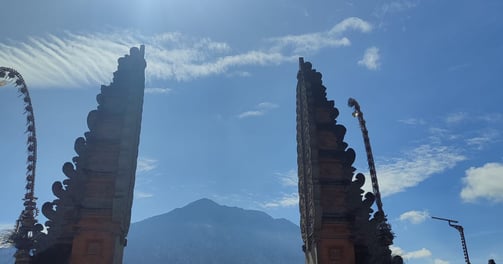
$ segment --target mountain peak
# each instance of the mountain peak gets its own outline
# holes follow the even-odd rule
[[[256,263],[297,264],[304,263],[301,248],[302,242],[299,227],[286,220],[275,220],[264,212],[221,205],[207,198],[203,198],[168,213],[157,216],[132,224],[128,237],[128,246],[125,250],[124,263],[171,263],[188,264],[239,263],[247,264]]]
[[[205,207],[222,206],[220,205],[212,200],[211,200],[207,198],[202,198],[198,200],[197,200],[186,205],[185,207],[190,207],[197,206]]]

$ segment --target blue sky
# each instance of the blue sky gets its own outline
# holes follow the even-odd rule
[[[36,191],[40,204],[55,199],[50,191],[52,182],[65,179],[60,167],[74,156],[73,141],[87,130],[85,121],[88,112],[96,107],[95,97],[101,85],[110,82],[118,57],[125,55],[131,46],[146,45],[147,79],[138,167],[132,220],[136,221],[180,207],[204,196],[222,204],[260,210],[298,223],[296,175],[295,92],[298,57],[302,56],[322,73],[329,99],[334,100],[341,114],[337,120],[348,128],[346,142],[357,152],[356,169],[368,175],[363,144],[358,124],[345,102],[352,96],[360,102],[370,133],[385,210],[397,236],[393,250],[404,255],[408,263],[464,263],[458,232],[443,222],[431,220],[432,215],[459,220],[464,227],[472,263],[486,263],[489,257],[503,263],[502,221],[503,213],[503,111],[501,104],[503,97],[503,19],[500,15],[503,5],[499,0],[469,1],[400,0],[380,1],[352,1],[246,0],[128,1],[113,0],[40,3],[9,2],[11,12],[3,12],[2,18],[11,24],[0,28],[0,65],[15,68],[23,75],[31,91],[38,133],[39,153]],[[3,170],[0,198],[3,204],[0,222],[2,226],[12,225],[22,208],[25,159],[24,120],[21,101],[12,85],[0,88],[0,120],[2,124],[0,158]]]

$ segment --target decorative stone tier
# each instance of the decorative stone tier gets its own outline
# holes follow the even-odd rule
[[[348,147],[344,140],[346,129],[343,125],[337,124],[338,110],[334,105],[334,101],[326,100],[326,88],[322,83],[322,74],[311,68],[311,63],[306,62],[300,57],[297,90],[297,141],[299,189],[299,204],[301,216],[301,230],[307,264],[329,263],[391,263],[391,255],[386,256],[387,261],[381,262],[375,257],[381,253],[374,250],[376,241],[376,220],[369,220],[375,198],[372,193],[366,193],[364,197],[362,187],[366,179],[362,173],[354,175],[355,169],[352,165],[356,155],[354,150]]]
[[[140,49],[132,47],[129,55],[119,58],[117,70],[110,85],[101,87],[101,92],[97,97],[98,106],[88,114],[87,123],[89,131],[75,141],[74,148],[77,156],[63,165],[63,172],[67,178],[61,182],[55,182],[52,188],[56,199],[43,205],[42,212],[49,219],[46,223],[48,233],[38,240],[34,263],[70,263],[74,264],[85,263],[122,263],[122,257],[130,222],[142,113],[146,62],[144,58],[144,45]]]

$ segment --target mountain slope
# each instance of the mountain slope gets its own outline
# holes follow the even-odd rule
[[[304,264],[299,227],[284,219],[274,219],[263,212],[219,205],[209,199],[201,199],[182,208],[132,224],[128,237],[128,245],[125,250],[124,264],[145,263],[155,263],[192,264],[203,263],[207,264],[216,263],[223,264],[227,263],[238,264],[259,263],[282,264]]]

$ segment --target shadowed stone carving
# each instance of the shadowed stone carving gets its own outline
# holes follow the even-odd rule
[[[346,128],[336,122],[339,112],[333,102],[326,99],[326,88],[322,82],[322,75],[312,68],[311,63],[305,61],[300,57],[297,90],[297,140],[299,191],[299,204],[301,216],[301,230],[307,264],[330,263],[356,263],[360,264],[375,263],[392,263],[392,257],[388,247],[382,248],[379,243],[377,228],[383,216],[376,214],[370,219],[373,211],[371,207],[376,199],[373,193],[366,193],[361,189],[365,182],[365,176],[360,173],[354,175],[355,169],[352,165],[357,155],[344,141]]]
[[[97,109],[90,111],[87,117],[87,124],[89,131],[84,133],[84,137],[79,137],[75,140],[74,149],[77,155],[63,165],[62,171],[67,178],[60,182],[55,182],[52,187],[56,199],[43,205],[42,212],[49,219],[46,223],[48,233],[38,240],[33,263],[122,263],[122,256],[130,221],[137,158],[143,101],[146,63],[144,57],[144,47],[131,49],[130,54],[118,59],[118,68],[110,85],[101,85],[101,92],[96,98],[98,104]],[[100,254],[92,254],[86,250],[97,243],[100,245]]]

